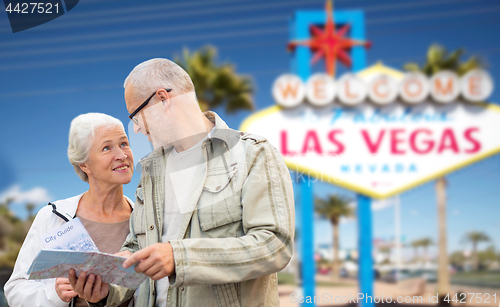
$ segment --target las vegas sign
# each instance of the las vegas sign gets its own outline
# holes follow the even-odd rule
[[[399,193],[500,152],[500,106],[484,103],[493,90],[493,83],[487,71],[477,70],[460,77],[446,71],[429,78],[418,74],[406,74],[379,64],[354,74],[347,74],[335,80],[327,74],[314,75],[304,82],[296,76],[287,74],[278,78],[273,87],[273,96],[278,104],[257,113],[244,120],[240,130],[265,136],[281,153],[290,169],[374,198],[385,198]]]

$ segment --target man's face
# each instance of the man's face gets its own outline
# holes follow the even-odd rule
[[[168,140],[167,130],[168,121],[166,118],[165,109],[158,96],[156,94],[143,109],[133,117],[138,121],[137,125],[134,121],[134,132],[144,134],[153,145],[155,149],[167,144]],[[128,85],[125,89],[125,100],[127,109],[129,113],[133,112],[149,97],[137,97],[135,87]]]

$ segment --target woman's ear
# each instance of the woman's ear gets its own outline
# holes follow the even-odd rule
[[[80,164],[79,166],[82,171],[88,175],[90,172],[89,168],[88,168],[87,164],[83,163],[84,164]]]

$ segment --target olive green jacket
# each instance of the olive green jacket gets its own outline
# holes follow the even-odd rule
[[[279,152],[264,138],[232,130],[214,112],[206,112],[205,116],[215,123],[215,128],[201,146],[206,161],[204,165],[198,165],[197,176],[184,214],[179,239],[170,241],[174,252],[175,273],[169,277],[170,287],[168,291],[167,306],[202,306],[206,307],[255,306],[279,306],[276,272],[282,270],[288,263],[292,255],[295,217],[292,184],[289,172]],[[142,175],[136,194],[136,204],[130,220],[131,233],[121,249],[133,252],[152,244],[161,242],[164,212],[164,180],[167,156],[172,148],[156,150],[142,160]],[[138,288],[136,306],[154,307],[156,298],[155,281],[148,279]],[[111,285],[105,306],[117,306],[132,295],[133,291]]]

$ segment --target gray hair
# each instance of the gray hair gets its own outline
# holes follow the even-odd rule
[[[175,63],[167,59],[159,58],[155,58],[141,63],[134,68],[127,77],[124,82],[124,88],[129,84],[134,86],[136,95],[140,95],[142,97],[146,97],[152,94],[156,90],[163,88],[171,88],[174,95],[178,95],[188,93],[194,91],[194,86],[192,80],[185,70]]]
[[[78,116],[72,120],[70,128],[69,136],[68,157],[70,162],[74,167],[76,173],[83,181],[88,182],[88,175],[80,169],[79,165],[87,162],[93,139],[98,128],[105,126],[115,126],[120,127],[125,130],[121,121],[111,116],[101,113],[86,113]]]

